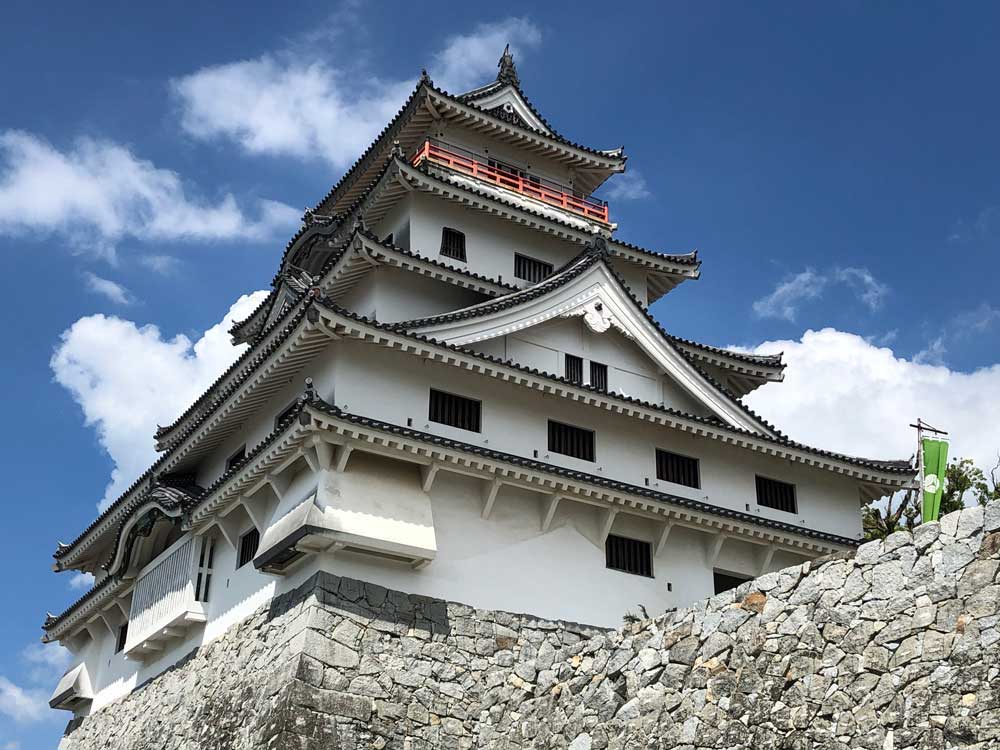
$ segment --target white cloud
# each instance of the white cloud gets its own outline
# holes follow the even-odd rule
[[[180,267],[180,261],[175,257],[164,255],[146,255],[139,258],[140,264],[156,273],[163,275],[168,275],[173,273]]]
[[[829,328],[805,332],[799,340],[767,341],[752,350],[766,355],[783,351],[787,365],[785,382],[767,385],[748,395],[746,402],[794,439],[822,448],[878,458],[908,458],[915,450],[915,432],[907,426],[919,417],[934,426],[950,431],[951,455],[972,458],[984,470],[995,466],[1000,437],[1000,363],[967,373],[895,356],[891,349],[876,346],[857,335]]]
[[[253,217],[240,208],[232,194],[225,194],[217,203],[190,197],[178,174],[135,156],[127,147],[112,142],[81,137],[70,150],[61,151],[35,135],[21,131],[0,131],[0,234],[55,233],[66,237],[77,247],[113,257],[115,243],[126,237],[141,240],[263,240],[294,226],[301,213],[282,203],[260,199]]]
[[[960,218],[955,224],[948,238],[949,242],[957,244],[979,244],[994,240],[1000,233],[1000,206],[987,206],[980,211],[974,220],[970,221]]]
[[[84,572],[76,572],[68,579],[68,584],[71,589],[78,591],[84,591],[90,589],[94,584],[94,578],[93,574]]]
[[[869,270],[864,268],[849,267],[834,269],[832,276],[837,281],[851,286],[855,291],[858,297],[870,310],[874,311],[880,308],[889,291],[889,287],[875,279]]]
[[[123,286],[111,280],[100,277],[93,273],[86,271],[83,275],[86,286],[89,291],[101,295],[113,303],[121,305],[128,305],[134,303],[134,298],[130,291]]]
[[[606,199],[619,201],[624,200],[636,200],[648,198],[651,194],[647,187],[645,179],[638,170],[632,170],[622,174],[613,176],[601,192]]]
[[[753,309],[758,316],[765,317],[781,318],[790,322],[794,321],[800,304],[805,301],[817,298],[821,295],[827,281],[826,277],[811,269],[807,269],[783,281],[768,295],[754,302]]]
[[[913,357],[913,362],[917,364],[937,366],[944,366],[947,350],[943,336],[938,336],[927,343],[924,348],[915,353]]]
[[[0,674],[0,714],[5,715],[19,723],[27,723],[39,721],[52,716],[47,702],[48,694],[43,689],[23,688]]]
[[[352,70],[346,60],[340,65],[319,56],[307,57],[298,49],[295,54],[284,53],[204,68],[171,82],[171,92],[180,105],[182,128],[198,139],[227,138],[251,154],[286,155],[306,160],[323,159],[337,169],[351,164],[397,111],[414,86],[414,80],[384,80],[363,71]],[[434,59],[433,73],[441,86],[460,90],[492,79],[501,50],[508,40],[518,50],[539,44],[541,34],[535,26],[524,19],[508,19],[498,23],[481,25],[471,34],[452,37]]]
[[[759,317],[776,318],[794,322],[802,304],[821,297],[826,289],[832,284],[842,284],[852,289],[856,297],[872,311],[879,310],[890,290],[888,286],[878,281],[868,269],[855,267],[836,267],[824,272],[809,268],[780,282],[771,293],[755,301],[752,306],[753,310]]]
[[[20,750],[20,743],[16,741],[6,741],[2,746],[3,750]]]
[[[991,328],[994,323],[1000,321],[1000,309],[984,302],[974,309],[963,312],[955,316],[953,323],[960,334],[967,333],[984,332]]]
[[[263,300],[266,292],[260,291],[242,297],[231,307],[221,322],[211,327],[194,342],[181,333],[167,340],[155,325],[140,325],[114,316],[94,315],[81,318],[65,331],[50,363],[57,382],[67,389],[82,408],[86,424],[96,429],[100,443],[114,462],[111,480],[98,507],[104,508],[132,483],[154,460],[153,435],[157,425],[171,423],[244,349],[230,344],[228,330],[234,322],[244,318]]]
[[[542,37],[541,30],[526,18],[509,18],[499,22],[479,24],[471,33],[451,36],[447,39],[444,48],[434,56],[430,71],[435,80],[442,88],[457,93],[471,89],[486,83],[495,76],[499,57],[505,46],[509,43],[516,64],[524,50],[536,47],[540,44]]]
[[[22,656],[29,666],[27,675],[32,682],[45,684],[54,682],[64,673],[72,660],[72,656],[68,650],[57,644],[31,643],[22,652]]]

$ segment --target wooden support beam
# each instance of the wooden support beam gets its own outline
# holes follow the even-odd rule
[[[88,634],[92,640],[96,642],[100,640],[103,635],[103,631],[106,626],[101,618],[97,617],[84,624],[84,629]]]
[[[117,638],[117,628],[119,624],[109,610],[100,613],[100,619],[106,627],[112,638]]]
[[[544,507],[544,511],[541,526],[541,532],[546,533],[549,529],[555,514],[562,496],[558,494],[549,495]]]
[[[610,533],[614,520],[618,513],[618,510],[614,508],[609,508],[602,512],[602,515],[599,532],[599,542],[601,546],[604,546]]]
[[[430,492],[435,478],[439,470],[440,466],[436,463],[420,467],[422,486],[422,490],[426,493]]]
[[[713,568],[718,558],[724,544],[727,538],[725,534],[720,533],[713,538],[707,550],[707,562],[709,567]]]
[[[765,547],[763,558],[759,569],[758,576],[762,576],[767,573],[767,570],[770,566],[772,562],[774,554],[776,550],[776,545],[772,544]]]
[[[291,481],[290,477],[286,475],[281,475],[269,474],[267,480],[279,501],[283,499],[285,494],[287,491]]]
[[[483,499],[483,506],[481,515],[482,519],[487,520],[490,518],[495,501],[502,483],[499,479],[493,479],[484,482],[482,495]]]
[[[320,469],[319,462],[314,450],[308,446],[303,449],[302,454],[303,459],[304,459],[314,473]]]
[[[130,601],[131,600],[127,601],[123,598],[117,598],[113,601],[120,611],[124,619],[127,620],[130,615]]]
[[[337,451],[333,466],[333,470],[339,473],[345,471],[348,460],[353,450],[352,446],[346,444],[339,447]]]
[[[252,502],[245,500],[242,505],[244,510],[260,534],[263,535],[278,505],[278,499],[276,498],[258,499]]]
[[[663,550],[665,546],[672,529],[674,526],[673,522],[667,521],[669,522],[664,523],[656,544],[654,556],[659,556]]]
[[[333,446],[326,441],[320,438],[316,438],[314,442],[314,447],[320,468],[324,469],[328,469],[332,468],[334,455]]]
[[[230,513],[223,517],[217,517],[214,525],[218,527],[221,534],[224,540],[234,551],[238,551],[239,541],[239,533],[243,520],[240,513]],[[243,505],[245,513],[245,506]]]

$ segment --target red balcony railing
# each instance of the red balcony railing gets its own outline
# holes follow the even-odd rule
[[[425,161],[441,165],[460,173],[469,175],[483,181],[556,207],[605,223],[610,223],[607,203],[597,199],[580,197],[567,187],[523,172],[512,167],[493,166],[483,161],[474,154],[457,147],[428,139],[418,150],[412,160],[414,167]]]

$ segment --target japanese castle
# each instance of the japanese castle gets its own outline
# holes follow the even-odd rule
[[[623,148],[599,149],[575,143],[554,130],[523,92],[511,54],[504,51],[495,81],[465,94],[448,94],[424,75],[392,121],[305,219],[286,248],[267,300],[230,332],[247,350],[173,423],[155,431],[160,458],[71,543],[57,546],[54,570],[92,573],[96,585],[69,608],[44,622],[44,641],[62,643],[75,657],[50,703],[83,717],[122,697],[320,570],[438,599],[602,626],[615,626],[640,604],[653,614],[711,595],[757,575],[856,546],[862,534],[859,506],[898,490],[914,476],[909,462],[853,458],[793,442],[742,403],[743,395],[783,378],[782,358],[734,352],[673,336],[650,315],[649,306],[700,273],[697,253],[671,254],[616,240],[612,207],[592,194],[627,167]],[[660,317],[668,322],[678,311],[665,303]]]

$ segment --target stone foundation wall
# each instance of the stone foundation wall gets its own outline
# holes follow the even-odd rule
[[[883,749],[1000,748],[1000,504],[955,513],[933,524],[862,546],[855,555],[816,561],[768,575],[692,607],[612,631],[473,609],[322,573],[134,693],[84,721],[64,739],[63,747],[81,750],[100,748],[204,748],[297,750],[471,748],[671,749],[778,748],[793,750],[852,748]]]

